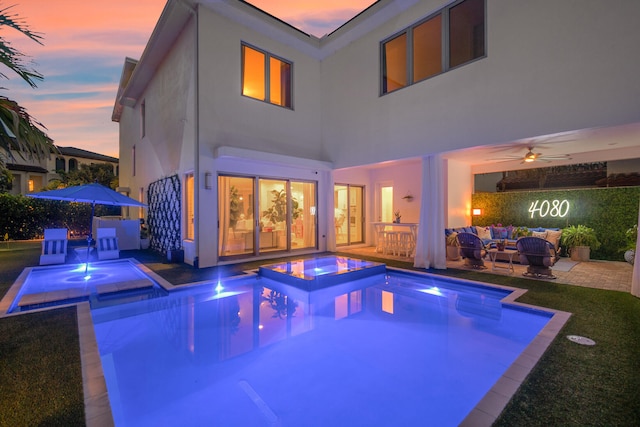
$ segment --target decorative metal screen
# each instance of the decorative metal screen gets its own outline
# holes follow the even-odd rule
[[[175,175],[156,181],[150,184],[148,190],[148,222],[150,234],[150,246],[153,250],[165,253],[171,250],[181,249],[181,184],[178,175]]]

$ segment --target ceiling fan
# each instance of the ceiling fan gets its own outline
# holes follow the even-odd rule
[[[521,163],[530,163],[538,161],[545,162],[550,162],[556,160],[569,160],[571,159],[570,155],[566,154],[556,155],[545,155],[541,153],[536,153],[532,150],[535,148],[531,146],[526,147],[528,151],[523,155],[525,156],[520,155],[506,156],[493,159],[496,160],[508,161],[517,160],[521,160]]]

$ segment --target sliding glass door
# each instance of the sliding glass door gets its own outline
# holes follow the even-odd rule
[[[360,186],[344,184],[336,184],[334,187],[334,221],[337,245],[346,245],[360,243],[364,242],[364,187]]]
[[[317,197],[316,182],[310,182],[268,178],[225,176],[218,177],[219,199],[219,256],[224,257],[253,256],[258,254],[279,251],[289,251],[317,247],[317,220],[316,215]]]
[[[287,190],[288,184],[285,180],[259,179],[259,203],[258,203],[260,215],[259,232],[259,244],[260,252],[266,252],[282,250],[286,250],[288,246],[287,243],[288,230],[290,229],[288,220],[289,212],[289,193]]]
[[[219,231],[219,256],[228,256],[254,253],[255,229],[254,195],[255,179],[250,177],[219,176],[218,184],[219,213],[218,217]]]

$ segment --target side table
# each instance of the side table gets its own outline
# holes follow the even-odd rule
[[[515,250],[506,249],[502,251],[499,251],[495,248],[487,250],[489,255],[492,263],[492,271],[496,271],[499,269],[506,269],[510,271],[509,275],[514,272],[513,261],[513,256],[519,252]],[[496,259],[499,253],[505,253],[508,257],[509,261],[507,266],[496,265]]]

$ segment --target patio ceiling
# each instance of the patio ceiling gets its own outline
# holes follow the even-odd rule
[[[466,149],[443,153],[444,158],[464,163],[470,164],[473,174],[544,167],[580,163],[640,158],[640,122],[616,127],[586,129],[551,135],[546,135],[488,146],[479,146]],[[529,163],[523,163],[521,158],[527,153],[529,147],[533,147],[533,153],[540,153],[544,156],[558,157],[568,155],[567,159],[548,161],[536,161]],[[504,158],[517,157],[511,160]]]

